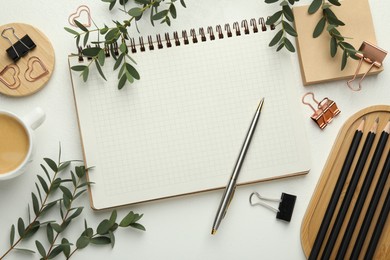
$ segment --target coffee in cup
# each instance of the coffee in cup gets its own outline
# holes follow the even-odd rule
[[[10,179],[19,175],[24,172],[27,164],[29,163],[32,152],[33,142],[33,137],[32,132],[45,120],[45,115],[42,109],[37,108],[24,117],[20,117],[10,112],[0,110],[0,180]]]

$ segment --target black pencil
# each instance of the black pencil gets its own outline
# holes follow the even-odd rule
[[[390,170],[390,149],[389,151],[386,160],[381,172],[379,179],[375,188],[374,193],[371,200],[365,216],[356,241],[351,255],[351,259],[356,259],[358,258],[362,248],[373,218],[381,196],[386,184]]]
[[[353,234],[361,212],[366,198],[373,179],[375,173],[382,155],[387,141],[389,136],[390,126],[390,122],[388,122],[381,134],[380,138],[378,142],[372,159],[367,172],[362,186],[355,205],[350,219],[343,237],[337,255],[336,259],[344,259],[351,239]]]
[[[377,222],[372,236],[366,253],[364,258],[365,260],[369,260],[373,259],[374,254],[381,235],[381,234],[386,223],[387,218],[389,214],[390,208],[390,188],[389,188],[387,193],[386,198],[381,211]]]
[[[372,147],[375,138],[379,119],[377,118],[374,123],[371,129],[367,135],[365,142],[359,156],[358,161],[356,165],[344,198],[341,205],[335,221],[331,231],[330,235],[323,252],[322,259],[329,259],[330,257],[344,220],[351,202],[360,178],[361,174],[363,170]]]
[[[363,118],[357,129],[354,134],[349,148],[341,170],[334,189],[332,194],[323,219],[322,221],[311,251],[309,256],[309,260],[316,260],[320,251],[322,244],[326,234],[333,215],[338,201],[340,196],[349,171],[353,161],[362,137],[365,120],[365,118]]]

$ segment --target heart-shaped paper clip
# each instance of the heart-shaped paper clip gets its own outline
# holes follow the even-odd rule
[[[33,82],[43,77],[49,73],[48,69],[46,67],[42,61],[42,60],[35,56],[31,56],[33,57],[30,57],[27,63],[27,68],[24,74],[25,79],[30,82]]]
[[[20,70],[18,66],[14,64],[8,64],[0,73],[0,81],[10,89],[16,89],[20,86],[20,82],[21,83],[19,78]]]
[[[69,17],[68,20],[69,24],[75,27],[77,27],[77,26],[74,21],[76,20],[78,21],[86,27],[90,27],[92,22],[91,14],[90,11],[89,7],[85,5],[82,5],[77,8],[76,12],[72,13]],[[81,17],[84,12],[86,14],[86,18],[82,17]],[[83,20],[84,19],[86,20]]]

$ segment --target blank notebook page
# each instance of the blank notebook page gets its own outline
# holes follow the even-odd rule
[[[306,173],[310,167],[310,158],[300,110],[300,100],[297,95],[295,81],[288,71],[292,67],[289,54],[276,52],[267,46],[274,33],[268,31],[218,39],[184,45],[152,50],[131,54],[137,63],[136,67],[142,78],[121,90],[117,89],[117,71],[112,71],[115,59],[107,57],[104,71],[108,81],[101,79],[97,71],[91,71],[89,80],[85,84],[77,72],[71,73],[86,166],[94,168],[88,171],[89,180],[95,183],[90,189],[92,208],[99,209],[221,188],[227,184],[260,98],[265,98],[261,115],[238,180],[242,184]],[[80,64],[77,57],[70,57],[70,66]]]

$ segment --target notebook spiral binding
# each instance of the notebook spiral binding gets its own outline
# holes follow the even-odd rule
[[[148,49],[151,50],[167,48],[170,48],[174,46],[180,46],[181,44],[188,45],[191,41],[195,44],[200,42],[211,41],[215,40],[216,38],[221,39],[225,37],[239,36],[242,34],[258,33],[259,29],[263,32],[268,30],[274,30],[276,26],[272,25],[267,27],[265,19],[261,17],[258,19],[253,18],[249,20],[242,20],[241,23],[235,22],[231,25],[227,23],[222,27],[221,25],[217,25],[214,29],[211,25],[206,28],[200,27],[197,32],[195,29],[190,29],[188,34],[187,30],[182,30],[181,37],[177,31],[173,32],[173,38],[168,33],[162,34],[157,34],[154,41],[152,36],[148,35],[144,41],[144,37],[140,36],[137,42],[135,38],[129,38],[129,48],[131,53],[144,52]],[[119,55],[118,44],[119,43],[115,42],[111,44],[105,44],[104,49],[106,57],[110,57],[112,53],[117,56]],[[82,62],[84,59],[82,52],[83,48],[79,45],[78,50],[79,61]],[[97,43],[96,47],[100,47]],[[91,47],[89,44],[87,48]]]

